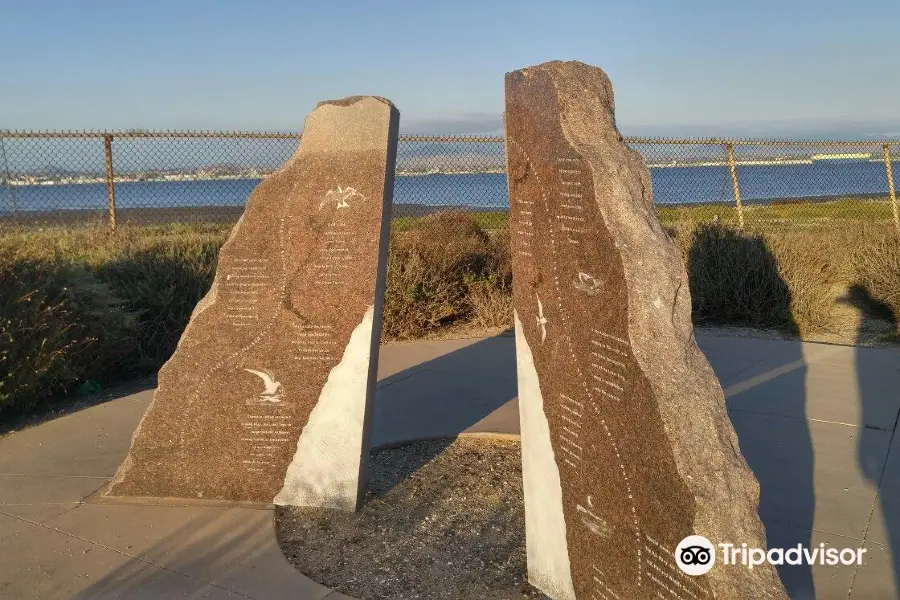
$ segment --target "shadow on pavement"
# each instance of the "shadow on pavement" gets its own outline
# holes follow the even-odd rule
[[[800,342],[784,341],[775,361],[765,354],[754,356],[747,367],[742,364],[742,355],[718,357],[705,350],[726,390],[729,415],[739,439],[740,450],[760,484],[759,515],[765,526],[768,548],[810,547],[816,504],[814,489],[814,453],[807,419],[807,367]],[[797,334],[798,328],[790,314],[791,292],[779,272],[776,260],[762,237],[732,235],[727,239],[730,252],[742,257],[753,256],[757,280],[734,284],[725,283],[711,286],[720,293],[706,299],[714,304],[710,314],[727,314],[738,320],[756,318],[763,312],[780,313],[790,333]],[[815,592],[811,566],[807,565],[778,566],[782,581],[792,598],[814,598]],[[705,251],[695,245],[691,250],[691,265],[704,263],[709,257],[693,255]],[[757,296],[744,294],[749,285],[757,285]],[[741,545],[746,540],[723,540]],[[747,348],[753,348],[753,342],[748,339]]]
[[[233,509],[196,514],[191,508],[166,508],[168,523],[156,522],[156,530],[162,529],[162,536],[147,543],[144,519],[159,520],[158,508],[122,506],[118,510],[106,508],[111,513],[107,517],[119,532],[112,534],[115,540],[97,540],[136,559],[125,559],[73,597],[81,599],[120,598],[207,598],[278,597],[290,593],[300,597],[323,597],[327,590],[303,578],[284,558],[275,540],[271,512]]]
[[[858,457],[860,472],[876,487],[885,529],[884,533],[891,557],[895,586],[900,590],[900,489],[895,482],[887,482],[889,466],[898,458],[890,456],[892,445],[889,449],[887,459],[883,461],[883,431],[869,427],[862,427],[858,445]],[[890,331],[897,331],[898,322],[897,317],[889,306],[873,298],[868,289],[861,285],[854,285],[841,301],[857,309],[861,316],[858,331],[857,342],[862,343],[871,339],[873,331],[884,328],[885,323],[890,324]],[[874,423],[884,412],[884,391],[873,378],[862,376],[867,372],[866,353],[862,348],[857,348],[855,354],[858,385],[864,423]],[[897,419],[895,416],[891,437],[892,443],[897,429]]]
[[[461,433],[472,430],[497,432],[503,428],[491,424],[492,413],[497,424],[512,422],[518,426],[517,405],[513,400],[517,394],[514,342],[510,336],[501,335],[478,341],[395,374],[379,382],[375,395],[372,435],[372,447],[389,446],[412,440],[444,438],[439,444],[429,445],[431,450],[414,465],[406,465],[409,475],[442,452]]]
[[[114,385],[95,394],[84,397],[73,396],[49,401],[44,406],[24,415],[0,422],[0,437],[6,434],[28,428],[111,401],[120,399],[147,390],[155,389],[157,384],[156,375],[152,375]]]

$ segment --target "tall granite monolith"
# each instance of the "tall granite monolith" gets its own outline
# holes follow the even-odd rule
[[[628,148],[616,128],[612,86],[602,70],[581,63],[556,61],[506,74],[505,126],[511,213],[516,344],[522,446],[529,581],[556,600],[670,598],[787,598],[775,568],[714,565],[705,575],[689,576],[676,565],[675,550],[688,535],[705,536],[712,544],[733,543],[766,549],[766,535],[757,513],[759,486],[739,450],[737,437],[727,416],[722,389],[693,336],[688,280],[678,248],[664,231],[654,211],[649,173],[638,153]]]
[[[280,170],[265,178],[250,195],[244,214],[221,249],[212,289],[198,304],[173,356],[160,371],[155,397],[133,437],[131,449],[107,491],[107,495],[238,501],[357,509],[364,488],[371,404],[376,375],[399,114],[390,101],[375,97],[354,97],[320,103],[307,118],[299,149]]]

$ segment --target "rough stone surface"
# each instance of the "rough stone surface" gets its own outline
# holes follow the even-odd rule
[[[355,97],[320,103],[307,119],[300,148],[284,167],[262,181],[249,198],[245,212],[221,250],[213,287],[198,305],[173,357],[161,368],[156,396],[133,437],[130,451],[106,494],[112,496],[137,496],[261,502],[328,507],[354,510],[362,494],[370,409],[376,372],[399,113],[388,100],[374,97]]]
[[[730,542],[766,548],[766,534],[757,514],[759,486],[740,452],[717,378],[694,342],[687,276],[678,250],[661,227],[653,209],[649,174],[639,154],[627,148],[615,126],[612,86],[602,70],[577,62],[552,62],[507,74],[505,120],[510,201],[524,486],[530,581],[554,598],[786,598],[775,568],[714,567],[708,574],[692,578],[678,569],[673,551],[687,535],[704,535],[714,544]]]

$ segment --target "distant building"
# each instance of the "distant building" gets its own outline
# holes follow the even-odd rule
[[[871,153],[837,153],[833,154],[827,153],[822,154],[815,154],[811,157],[813,161],[864,161],[868,160],[872,157]]]

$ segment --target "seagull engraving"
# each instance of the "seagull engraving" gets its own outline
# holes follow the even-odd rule
[[[269,372],[259,371],[251,369],[243,369],[261,378],[264,385],[264,389],[259,398],[260,403],[265,402],[276,404],[281,402],[283,398],[283,387],[281,383],[275,380],[273,374]]]
[[[543,307],[541,302],[539,296],[536,296],[538,308],[537,325],[541,328],[542,336],[541,341],[543,345],[547,335],[546,326],[548,322],[543,313]]]
[[[338,209],[351,207],[348,200],[354,200],[358,199],[364,202],[365,196],[352,187],[343,188],[339,185],[336,190],[332,189],[327,192],[324,199],[319,206],[319,211],[328,203],[335,202]]]

